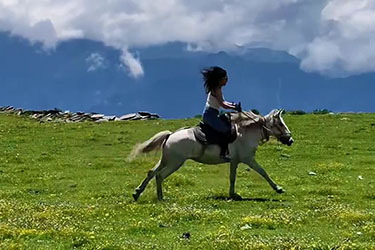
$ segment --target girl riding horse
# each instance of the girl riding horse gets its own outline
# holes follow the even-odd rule
[[[227,136],[231,131],[231,125],[229,121],[224,120],[219,116],[219,112],[221,108],[226,109],[232,109],[241,112],[241,108],[239,104],[234,103],[225,101],[222,92],[222,87],[226,85],[228,80],[227,71],[219,67],[215,66],[201,71],[203,78],[205,91],[207,95],[207,99],[203,113],[202,117],[204,123],[205,123],[218,132],[223,134],[223,136]],[[220,157],[229,160],[230,158],[228,154],[228,145],[227,143],[224,145],[220,145],[221,148]]]

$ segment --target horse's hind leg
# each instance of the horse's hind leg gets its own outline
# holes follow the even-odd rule
[[[146,177],[140,185],[136,188],[134,194],[133,192],[133,197],[136,202],[137,200],[141,194],[145,189],[150,180],[153,178],[158,170],[159,169],[162,167],[162,163],[160,159],[159,161],[154,167],[152,170],[149,170]]]
[[[170,162],[163,167],[159,173],[159,171],[157,172],[155,177],[157,193],[158,200],[162,200],[163,199],[162,184],[163,180],[166,178],[181,167],[185,160],[179,160],[181,161],[176,161],[172,163]]]

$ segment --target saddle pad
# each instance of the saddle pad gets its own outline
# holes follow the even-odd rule
[[[195,137],[198,141],[204,145],[217,144],[221,145],[223,144],[227,144],[232,142],[236,139],[237,135],[236,131],[234,131],[234,133],[229,134],[225,134],[218,132],[208,125],[202,122],[192,129]]]

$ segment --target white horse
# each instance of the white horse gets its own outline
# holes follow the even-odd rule
[[[133,152],[135,155],[152,151],[161,148],[162,152],[161,158],[151,171],[150,169],[144,181],[134,190],[133,197],[135,202],[144,190],[151,179],[155,176],[156,182],[157,197],[160,201],[163,197],[162,188],[162,181],[181,167],[184,162],[189,159],[206,164],[218,164],[227,162],[219,156],[220,148],[218,145],[203,145],[197,141],[193,133],[193,128],[182,128],[173,133],[169,131],[163,131],[158,133],[151,138],[135,148]],[[284,122],[281,116],[283,110],[274,110],[264,117],[258,116],[250,112],[242,112],[232,114],[232,122],[237,128],[237,137],[235,141],[228,145],[231,157],[230,160],[230,183],[229,196],[234,199],[241,199],[241,197],[235,193],[235,180],[237,167],[239,163],[244,163],[264,177],[273,189],[278,193],[284,193],[283,189],[279,186],[275,184],[262,167],[256,162],[254,158],[257,147],[262,141],[268,141],[270,135],[273,136],[281,142],[290,146],[293,142],[290,131]]]

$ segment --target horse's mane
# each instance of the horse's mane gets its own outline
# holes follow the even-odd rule
[[[243,111],[241,112],[231,113],[230,118],[231,116],[231,122],[233,122],[237,124],[238,126],[243,127],[248,127],[257,124],[263,124],[265,118],[260,115],[258,115],[250,111]]]

